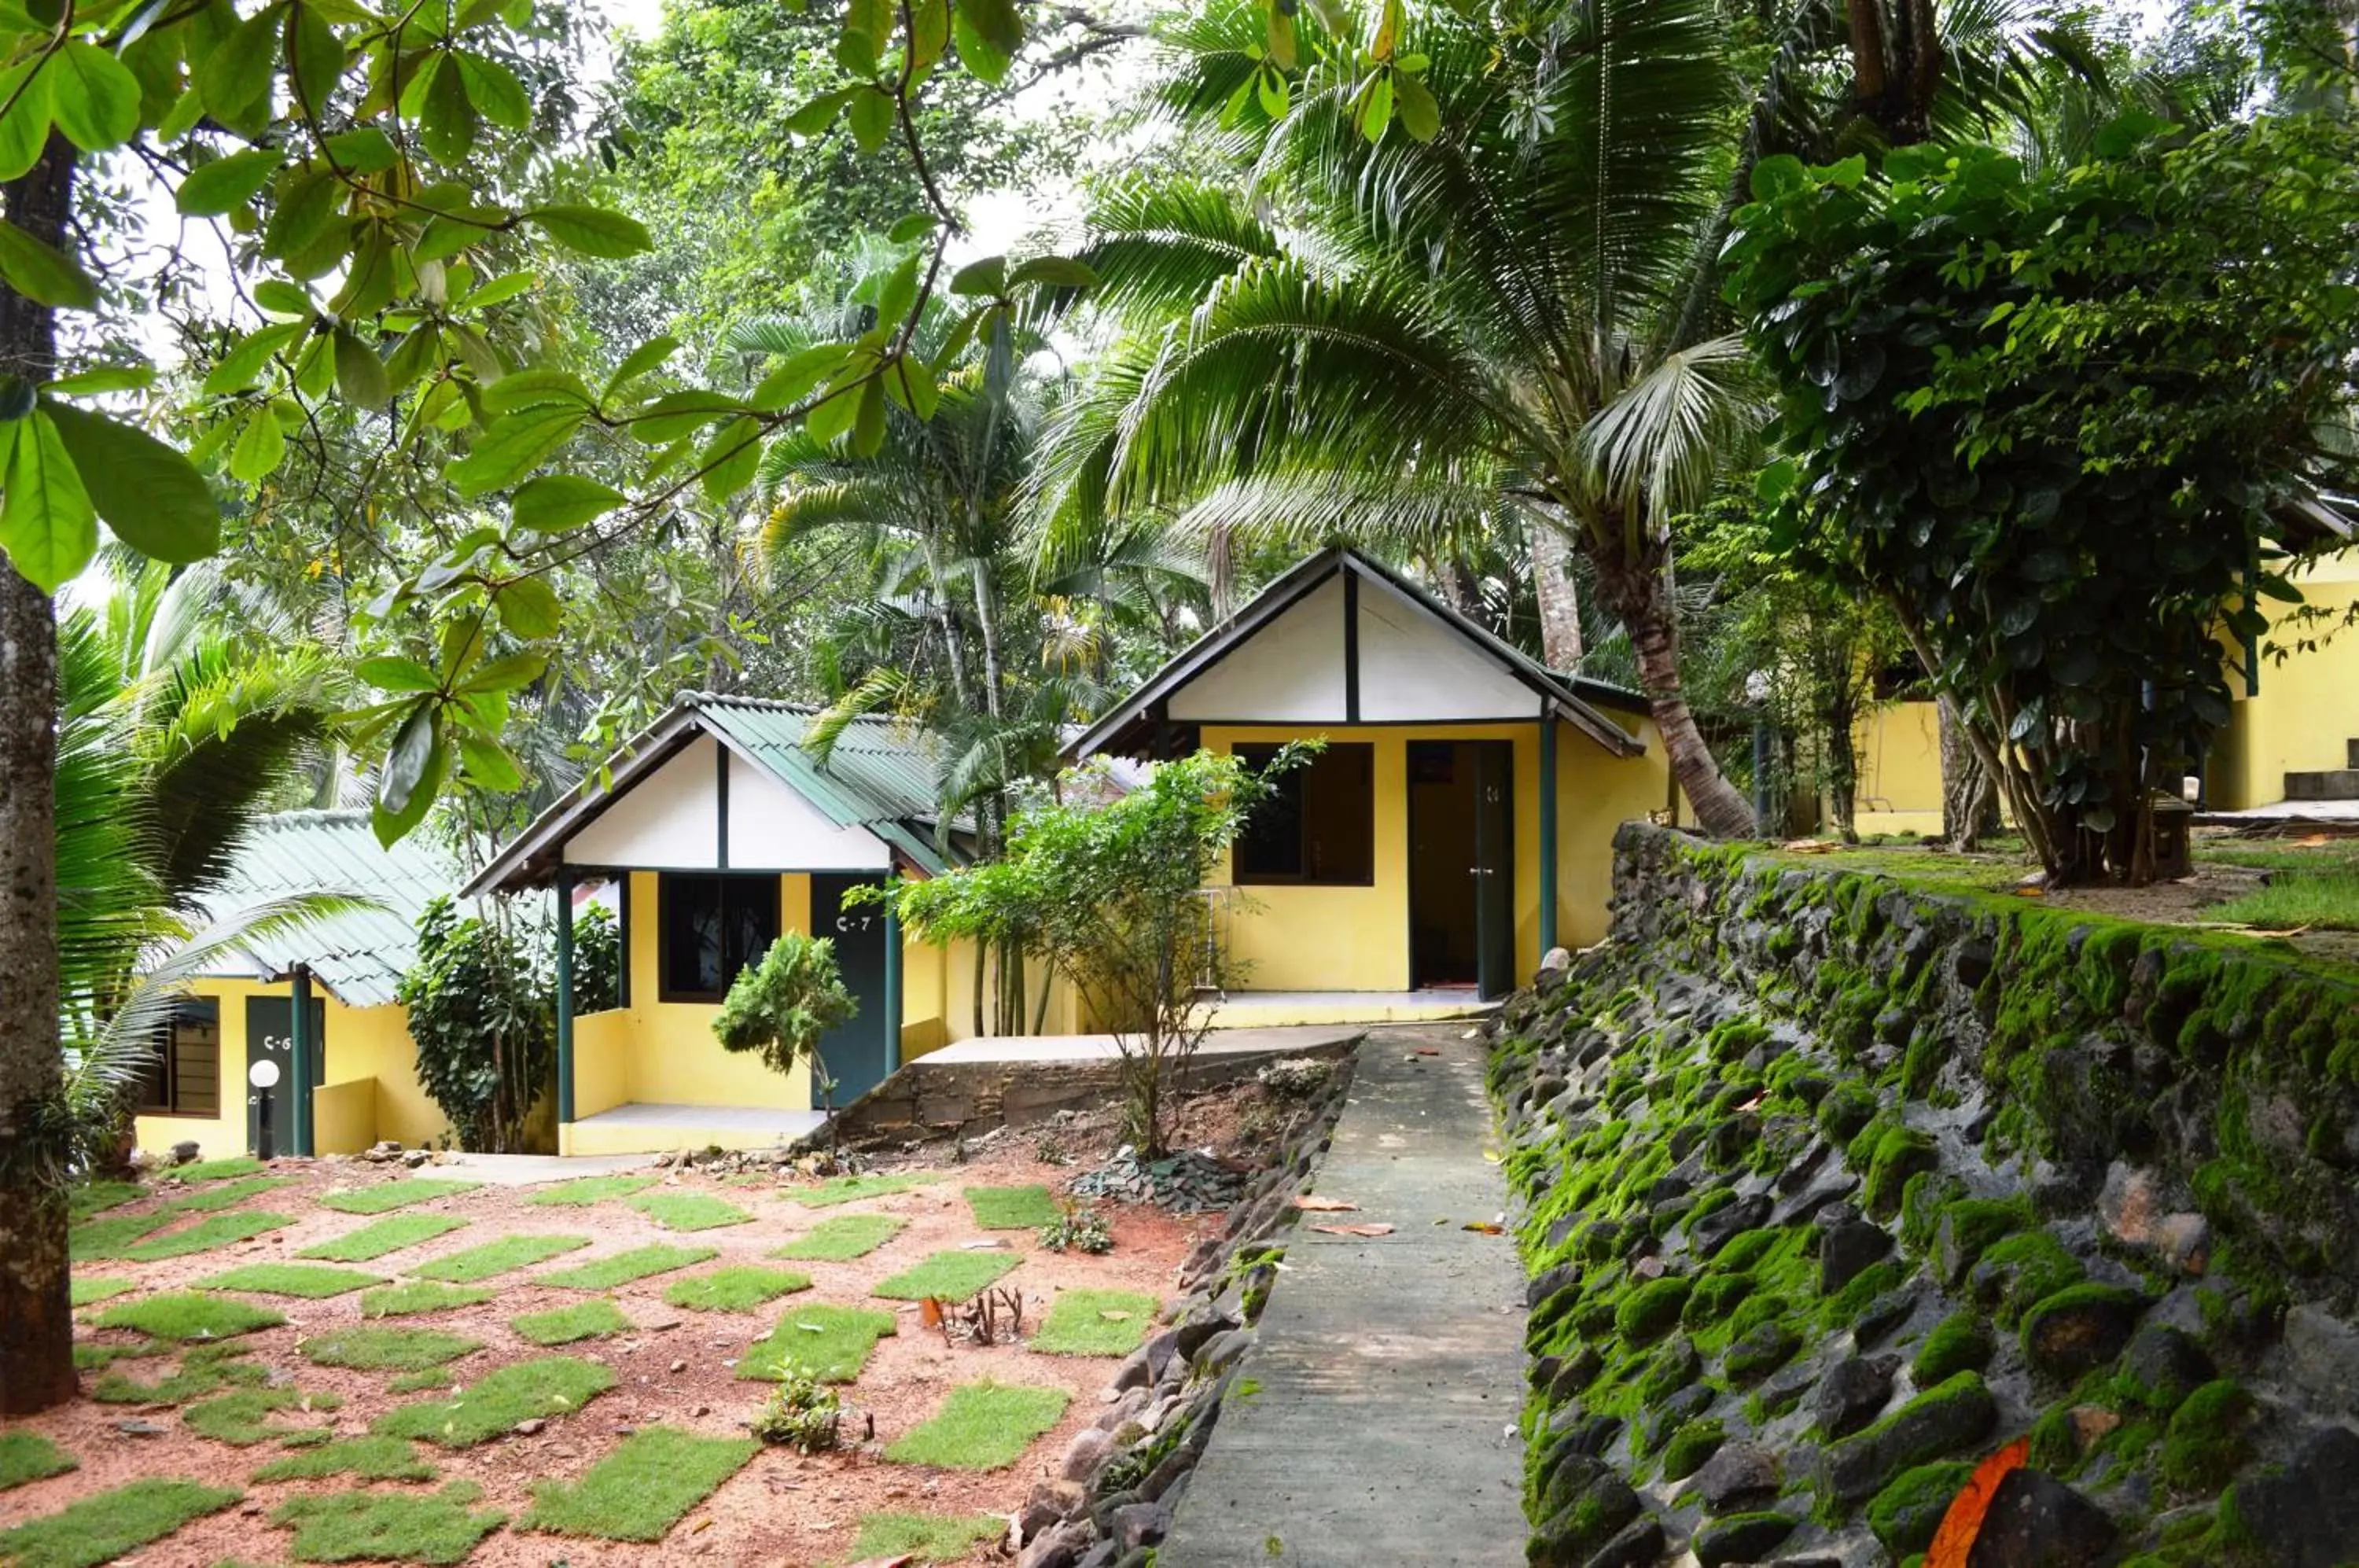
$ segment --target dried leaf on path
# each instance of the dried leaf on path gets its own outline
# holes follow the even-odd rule
[[[1315,1225],[1308,1227],[1313,1231],[1331,1235],[1373,1237],[1393,1234],[1395,1227],[1389,1224],[1373,1223],[1337,1225]]]
[[[1506,1227],[1496,1223],[1479,1221],[1467,1222],[1461,1227],[1464,1230],[1485,1235],[1503,1235]]]
[[[1292,1201],[1295,1208],[1316,1212],[1356,1212],[1357,1204],[1320,1194],[1297,1194]]]

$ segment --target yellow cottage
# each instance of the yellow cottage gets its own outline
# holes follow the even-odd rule
[[[1291,1018],[1312,1020],[1323,997],[1339,1017],[1407,1016],[1423,1000],[1506,995],[1552,945],[1590,943],[1605,934],[1614,829],[1624,820],[1677,809],[1667,757],[1645,701],[1634,692],[1551,672],[1381,563],[1340,548],[1303,561],[1111,710],[1069,749],[1077,758],[1101,753],[1152,759],[1204,748],[1252,757],[1289,740],[1323,737],[1327,746],[1255,820],[1207,894],[1220,901],[1219,939],[1252,992],[1286,994]]]
[[[867,1091],[907,1061],[963,1036],[952,1017],[972,1018],[973,953],[907,942],[889,911],[851,899],[855,889],[897,877],[936,875],[950,862],[934,832],[940,764],[929,738],[879,718],[855,719],[821,760],[802,746],[814,709],[784,702],[690,693],[511,843],[465,888],[466,896],[554,887],[560,908],[602,885],[619,911],[625,965],[617,1007],[575,1018],[559,980],[558,1144],[563,1154],[613,1154],[683,1148],[765,1146],[813,1130],[822,1121],[806,1071],[785,1077],[718,1044],[712,1029],[731,981],[788,930],[831,937],[858,1015],[821,1042],[838,1106]],[[560,970],[570,971],[570,921],[560,924]],[[1052,997],[1051,1027],[1071,1028],[1069,1007]]]
[[[321,893],[347,897],[353,904],[289,931],[265,930],[242,940],[212,971],[191,982],[138,1086],[135,1136],[140,1148],[155,1152],[193,1141],[203,1155],[353,1153],[388,1138],[417,1148],[446,1136],[449,1123],[418,1082],[405,1011],[395,999],[397,985],[415,957],[415,921],[427,902],[456,883],[456,869],[440,851],[413,837],[387,851],[378,846],[364,811],[301,811],[264,818],[213,904],[221,914]]]

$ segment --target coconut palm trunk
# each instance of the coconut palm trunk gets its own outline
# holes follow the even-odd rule
[[[68,1209],[55,1146],[62,1134],[62,1075],[54,826],[58,670],[55,613],[50,599],[7,565],[0,564],[0,1416],[30,1414],[62,1402],[76,1393],[68,1274]],[[5,191],[6,221],[44,245],[66,252],[75,162],[72,145],[54,134],[38,163]],[[50,309],[0,286],[0,371],[17,386],[45,382],[55,376],[54,315]]]
[[[1722,774],[1686,698],[1680,669],[1678,618],[1659,546],[1635,561],[1596,561],[1600,594],[1627,632],[1652,715],[1662,736],[1672,771],[1704,829],[1719,837],[1745,836],[1757,831],[1753,807]]]

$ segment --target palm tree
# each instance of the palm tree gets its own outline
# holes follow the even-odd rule
[[[59,622],[60,682],[56,819],[62,1034],[67,1055],[66,1148],[81,1161],[106,1149],[120,1125],[124,1094],[151,1052],[155,1029],[190,975],[237,942],[298,925],[354,901],[331,896],[233,909],[218,908],[223,882],[263,813],[312,794],[304,770],[342,704],[345,680],[324,653],[303,643],[283,619],[232,595],[208,566],[179,570],[124,556],[109,562],[96,602],[71,607]]]
[[[1100,706],[1122,630],[1161,627],[1173,603],[1201,601],[1201,570],[1151,526],[1105,521],[1087,535],[1071,534],[1042,559],[1023,502],[1051,382],[1027,367],[1031,343],[1004,319],[943,364],[947,310],[929,320],[919,343],[938,364],[939,399],[925,415],[892,407],[879,449],[864,456],[799,431],[774,441],[764,453],[759,485],[769,507],[761,536],[764,558],[788,571],[815,539],[849,540],[866,589],[832,617],[816,644],[823,683],[835,698],[805,743],[822,756],[854,718],[884,712],[929,731],[944,754],[940,822],[971,822],[980,853],[996,853],[1014,786],[1054,775],[1069,726]],[[778,356],[871,326],[857,289],[849,302],[827,305],[811,319],[761,319],[734,329],[730,346],[747,354]],[[1021,1033],[1027,1023],[1019,943],[1004,949],[995,1032]],[[977,971],[978,1028],[984,976]]]
[[[1171,181],[1129,186],[1098,206],[1083,257],[1103,281],[1095,298],[1135,329],[1053,432],[1042,504],[1070,528],[1102,509],[1180,502],[1196,528],[1266,528],[1433,549],[1452,533],[1513,517],[1537,536],[1551,529],[1589,560],[1600,595],[1625,626],[1679,779],[1707,828],[1733,835],[1753,826],[1747,802],[1722,776],[1681,692],[1669,567],[1670,518],[1693,503],[1754,421],[1740,342],[1681,310],[1733,160],[1726,129],[1738,105],[1713,0],[1596,0],[1548,11],[1514,32],[1438,7],[1419,13],[1398,57],[1430,61],[1417,74],[1440,103],[1438,136],[1364,135],[1361,68],[1371,40],[1337,37],[1307,64],[1286,114],[1273,120],[1236,98],[1259,68],[1260,8],[1230,3],[1177,26],[1163,103],[1200,135],[1225,133],[1249,170],[1243,191]],[[1569,576],[1540,572],[1543,615],[1564,625]]]

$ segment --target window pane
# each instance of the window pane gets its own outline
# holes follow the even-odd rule
[[[1273,796],[1256,810],[1234,853],[1237,881],[1365,886],[1373,882],[1373,746],[1365,743],[1331,744],[1308,765],[1275,780]],[[1238,746],[1235,754],[1250,766],[1265,767],[1277,747]]]
[[[701,996],[712,995],[722,988],[723,950],[723,883],[720,877],[666,874],[658,881],[663,945],[663,992],[668,996]]]
[[[728,940],[726,970],[720,987],[723,991],[745,967],[758,963],[779,934],[780,886],[774,878],[734,878],[727,883]]]
[[[1273,793],[1255,808],[1234,851],[1236,880],[1256,879],[1296,879],[1302,875],[1304,788],[1303,770],[1298,769],[1274,780]],[[1236,746],[1237,758],[1256,770],[1266,768],[1277,749],[1273,746]]]
[[[218,1009],[213,1004],[193,1004],[181,1007],[172,1023],[170,1046],[175,1108],[181,1116],[217,1116],[220,1105]]]

